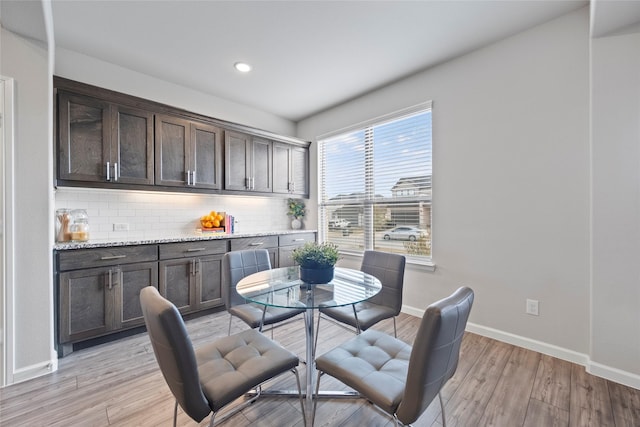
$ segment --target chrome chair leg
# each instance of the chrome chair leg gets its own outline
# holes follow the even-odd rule
[[[232,317],[233,317],[230,313],[229,317],[229,321],[228,334],[229,337],[231,331]]]
[[[442,426],[445,427],[446,427],[445,413],[445,409],[443,403],[443,402],[440,391],[439,393],[438,391],[438,395],[441,407],[442,422]]]
[[[394,337],[397,338],[397,333],[396,322],[396,318],[394,315],[393,319],[394,331]]]
[[[177,425],[177,418],[178,406],[178,402],[177,400],[175,401],[174,410],[173,423],[173,427],[176,427]]]
[[[296,378],[299,395],[300,404],[303,417],[303,425],[305,426],[307,425],[306,418],[306,413],[304,405],[304,403],[301,390],[301,385],[298,372],[295,368],[290,371],[295,375]]]
[[[311,424],[312,426],[315,420],[316,409],[318,400],[319,391],[320,379],[323,373],[322,371],[318,371],[317,381],[316,382],[315,399],[313,399],[313,408],[311,418]]]

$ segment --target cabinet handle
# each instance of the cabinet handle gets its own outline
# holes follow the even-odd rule
[[[105,256],[101,257],[101,260],[112,260],[125,258],[128,256],[126,255],[116,255],[112,256]]]
[[[187,184],[187,186],[190,186],[191,185],[190,178],[190,172],[188,169],[186,172]]]
[[[191,275],[194,276],[196,275],[196,261],[197,260],[193,259],[191,261]]]
[[[255,177],[252,177],[251,180],[251,189],[254,190],[255,188]]]
[[[110,163],[108,160],[106,163],[106,181],[110,181],[111,180],[110,173]]]
[[[191,183],[192,186],[195,186],[196,184],[196,172],[195,170],[191,172],[192,176]]]
[[[187,252],[197,252],[206,250],[206,248],[189,248],[188,247]]]
[[[112,271],[113,270],[109,269],[108,274],[108,289],[111,290],[112,288]]]
[[[250,243],[249,246],[259,246],[264,244],[264,242],[252,242],[254,243]]]
[[[306,240],[302,238],[297,238],[299,239],[293,239],[294,242],[298,242]]]
[[[116,162],[114,162],[114,181],[116,181],[117,183],[119,176],[118,163]]]

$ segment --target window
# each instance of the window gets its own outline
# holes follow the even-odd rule
[[[320,198],[319,224],[323,240],[336,243],[343,252],[360,252],[371,249],[404,254],[415,261],[429,261],[431,257],[432,158],[431,106],[430,102],[319,138]]]

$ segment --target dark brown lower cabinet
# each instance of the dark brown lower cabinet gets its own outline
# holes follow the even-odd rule
[[[158,287],[158,267],[157,262],[138,263],[76,270],[59,274],[59,343],[75,342],[96,337],[127,328],[143,325],[144,321],[139,302],[139,293],[142,288],[149,285]]]
[[[182,314],[186,314],[223,304],[221,297],[222,263],[223,254],[208,256],[166,260],[160,261],[159,266],[160,275],[159,288],[160,293],[176,305]]]
[[[223,304],[221,296],[222,264],[223,255],[228,251],[228,241],[220,240],[202,241],[164,244],[159,246],[159,292],[177,306],[182,314],[186,314],[221,305]]]
[[[291,251],[305,242],[315,240],[315,232],[301,232],[282,235],[259,236],[157,244],[107,247],[88,249],[60,250],[55,252],[57,289],[57,333],[58,355],[63,356],[73,351],[74,344],[144,325],[139,299],[140,290],[149,285],[158,287],[160,293],[175,304],[182,314],[190,314],[225,305],[222,299],[222,260],[227,251],[261,248],[268,250],[273,268],[293,265]]]

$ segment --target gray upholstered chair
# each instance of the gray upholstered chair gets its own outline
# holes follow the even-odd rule
[[[257,388],[257,396],[235,410],[225,415],[225,418],[235,413],[257,399],[262,383],[274,377],[289,371],[295,374],[297,381],[303,418],[306,422],[305,413],[297,370],[298,357],[255,330],[247,330],[235,335],[224,337],[194,349],[179,311],[173,304],[161,296],[155,287],[149,285],[140,292],[140,300],[145,322],[155,355],[161,371],[176,400],[174,408],[174,427],[176,426],[178,405],[195,421],[200,422],[209,414],[213,412],[209,425],[213,426],[218,411],[253,388]]]
[[[442,425],[446,426],[444,407],[440,393],[441,389],[456,371],[462,338],[474,298],[474,292],[469,287],[461,287],[450,296],[432,304],[426,309],[412,347],[398,339],[374,330],[366,331],[315,359],[318,372],[316,395],[318,392],[321,375],[327,374],[339,380],[392,416],[397,423],[407,425],[416,421],[438,394],[442,411]],[[313,416],[315,416],[316,404],[314,404]]]
[[[316,343],[320,325],[320,318],[325,315],[337,321],[354,327],[357,334],[369,328],[384,319],[392,318],[394,326],[394,336],[397,336],[396,317],[400,312],[402,305],[402,299],[405,265],[405,257],[401,255],[369,250],[364,252],[361,271],[373,275],[381,281],[382,287],[381,292],[366,301],[346,306],[336,307],[320,307],[316,331]]]
[[[251,274],[271,268],[269,254],[265,249],[234,251],[225,254],[223,260],[222,283],[222,292],[227,311],[230,313],[229,326],[230,335],[232,317],[236,316],[243,321],[253,329],[257,328],[261,332],[265,325],[273,325],[303,313],[304,309],[297,309],[273,307],[249,303],[236,292],[236,285],[241,279]]]

